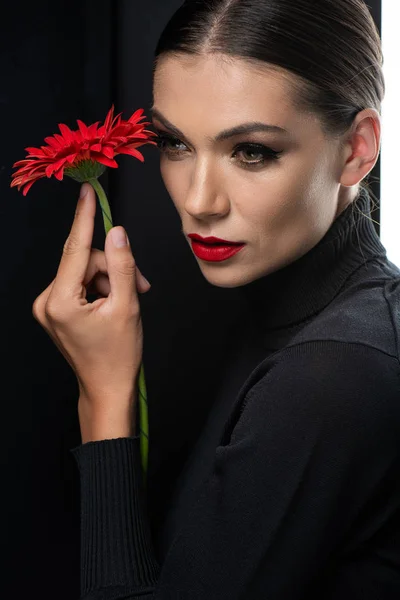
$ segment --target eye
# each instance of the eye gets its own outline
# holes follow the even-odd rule
[[[250,168],[254,166],[263,166],[268,159],[273,160],[278,160],[283,152],[281,151],[275,151],[268,147],[261,144],[249,143],[243,143],[238,145],[235,149],[234,156],[242,152],[242,156],[246,155],[257,155],[262,157],[257,160],[238,160],[245,168]]]
[[[239,159],[238,162],[245,168],[250,168],[262,166],[266,163],[268,159],[273,160],[278,160],[283,152],[281,151],[276,151],[268,147],[261,144],[251,143],[240,143],[235,148],[232,157],[235,158],[239,154],[251,156],[257,155],[261,158],[254,160],[246,160]],[[174,160],[174,157],[178,157],[184,153],[186,149],[177,149],[176,146],[180,144],[186,148],[186,145],[178,139],[168,134],[162,133],[155,139],[157,146],[161,152],[167,155],[169,159]]]
[[[163,152],[170,153],[168,152],[177,153],[181,152],[179,149],[178,151],[175,149],[171,149],[171,145],[178,143],[181,143],[178,139],[169,135],[163,134],[159,134],[157,138],[155,138],[155,141],[159,149]],[[165,143],[167,147],[164,146]]]

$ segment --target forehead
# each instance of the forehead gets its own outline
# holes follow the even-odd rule
[[[202,57],[186,55],[164,57],[158,65],[154,75],[153,95],[154,105],[168,118],[176,124],[187,116],[191,122],[196,118],[209,121],[217,118],[219,128],[223,127],[225,120],[227,126],[232,125],[232,120],[236,115],[241,120],[267,117],[270,122],[289,129],[298,116],[292,102],[292,84],[291,75],[263,64],[214,54]]]

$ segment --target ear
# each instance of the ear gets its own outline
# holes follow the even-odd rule
[[[378,111],[372,108],[368,108],[358,113],[351,128],[351,132],[344,145],[344,164],[340,181],[343,186],[348,187],[354,186],[364,179],[374,167],[379,157],[381,141],[381,117]]]

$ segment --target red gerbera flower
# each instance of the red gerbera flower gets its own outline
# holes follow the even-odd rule
[[[114,104],[109,111],[103,125],[99,126],[99,121],[89,126],[85,125],[81,120],[77,120],[79,129],[73,132],[66,124],[59,124],[60,134],[44,138],[47,145],[40,148],[28,147],[24,149],[29,153],[25,159],[16,162],[12,167],[20,167],[12,176],[11,187],[17,186],[19,191],[22,186],[24,197],[36,180],[54,175],[59,181],[63,179],[64,173],[80,182],[96,179],[104,172],[106,167],[119,167],[114,157],[119,154],[129,154],[143,162],[145,157],[136,149],[145,144],[157,144],[149,139],[156,134],[143,128],[150,122],[138,123],[144,118],[143,109],[139,109],[127,120],[123,120],[120,114],[113,118]]]

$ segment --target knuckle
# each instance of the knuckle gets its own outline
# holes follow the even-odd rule
[[[133,258],[126,258],[128,259],[121,260],[115,267],[115,268],[117,272],[123,275],[127,275],[131,276],[135,273],[135,269],[136,267],[135,262]]]
[[[117,310],[119,320],[124,328],[130,322],[138,320],[141,316],[139,303],[136,301],[132,301],[121,306]]]
[[[32,305],[32,314],[35,319],[40,322],[41,322],[42,318],[42,306],[41,295],[39,295],[34,301]]]
[[[95,257],[105,257],[105,252],[97,248],[92,247],[91,250],[91,255]]]
[[[46,303],[45,310],[46,317],[53,322],[60,323],[62,323],[65,319],[65,315],[64,311],[61,310],[61,308],[58,303],[55,303],[54,300],[53,301],[49,301]]]
[[[90,259],[89,260],[91,265],[95,265],[101,270],[107,270],[107,263],[106,261],[105,252],[96,248],[92,248],[91,251]]]
[[[67,255],[76,254],[79,250],[80,246],[78,238],[72,231],[66,240],[63,247],[63,253]]]
[[[135,302],[130,303],[129,308],[128,306],[127,316],[129,320],[133,319],[135,320],[139,319],[141,315],[139,303],[135,301]]]
[[[129,312],[130,315],[136,317],[140,315],[140,305],[138,301],[136,300],[135,300],[129,304],[130,309]]]

